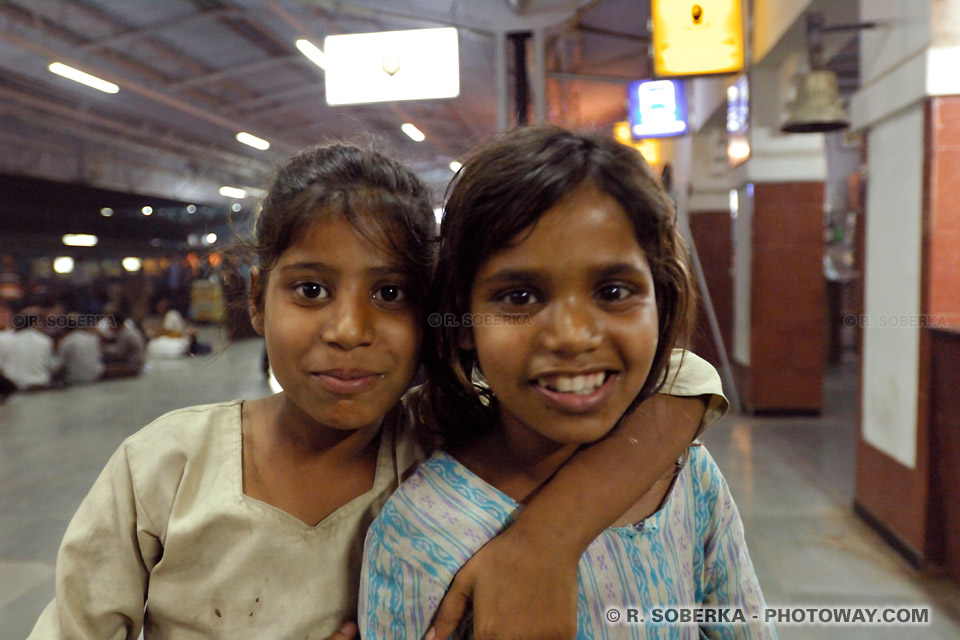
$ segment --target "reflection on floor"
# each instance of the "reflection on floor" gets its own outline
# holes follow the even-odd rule
[[[769,605],[906,605],[931,607],[931,625],[923,627],[873,626],[779,626],[780,637],[788,640],[837,638],[878,640],[910,638],[960,639],[960,589],[945,580],[919,576],[852,512],[855,418],[855,365],[828,372],[824,416],[817,418],[760,418],[729,416],[707,433],[706,442],[727,477],[746,524],[748,544]],[[11,397],[0,409],[0,585],[0,639],[24,638],[53,593],[53,565],[61,536],[73,512],[105,462],[122,439],[167,410],[238,397],[255,398],[269,393],[259,369],[263,343],[253,339],[233,346],[214,357],[156,362],[139,378]]]

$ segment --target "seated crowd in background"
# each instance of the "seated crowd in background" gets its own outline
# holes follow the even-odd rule
[[[186,317],[202,322],[218,322],[222,308],[221,294],[228,306],[246,311],[246,276],[232,271],[229,257],[209,263],[171,255],[159,272],[112,275],[96,268],[95,263],[78,257],[71,275],[28,277],[24,262],[7,253],[0,256],[0,400],[13,392],[87,383],[100,379],[139,375],[146,361],[210,353],[211,347],[198,341],[197,329]],[[255,335],[250,327],[238,332],[243,323],[228,323],[231,340]]]
[[[0,396],[5,397],[14,391],[26,391],[93,382],[100,379],[138,375],[142,371],[146,357],[146,341],[137,326],[129,319],[124,311],[107,309],[108,313],[98,325],[77,314],[65,314],[58,304],[25,307],[16,313],[8,303],[0,302]]]

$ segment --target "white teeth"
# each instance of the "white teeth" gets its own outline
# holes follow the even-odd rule
[[[606,376],[605,372],[599,372],[594,374],[571,376],[552,376],[548,379],[543,377],[537,380],[539,385],[561,393],[572,393],[580,395],[586,395],[593,392],[604,383]]]

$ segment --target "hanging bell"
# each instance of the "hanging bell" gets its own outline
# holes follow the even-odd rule
[[[787,133],[811,133],[833,131],[848,127],[850,122],[839,99],[837,77],[833,72],[825,70],[815,70],[808,73],[799,84],[796,99],[790,107],[790,115],[781,130]]]

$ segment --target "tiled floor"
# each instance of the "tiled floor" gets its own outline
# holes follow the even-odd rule
[[[769,605],[893,605],[930,606],[930,626],[779,626],[780,637],[788,640],[851,639],[887,640],[910,638],[960,639],[960,589],[945,580],[921,577],[851,512],[854,464],[855,367],[849,365],[828,373],[825,410],[820,418],[751,418],[731,415],[707,433],[706,441],[727,477],[746,523],[748,543]],[[136,379],[99,383],[91,386],[13,396],[0,409],[0,639],[24,638],[53,592],[53,566],[59,541],[71,515],[111,453],[123,438],[168,409],[237,397],[257,397],[269,393],[259,370],[262,345],[255,340],[237,344],[215,357],[152,363],[151,371]]]

